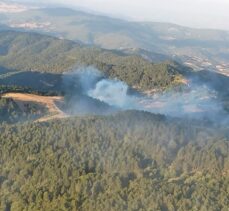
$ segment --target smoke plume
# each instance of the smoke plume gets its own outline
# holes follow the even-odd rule
[[[129,88],[127,84],[122,81],[115,79],[110,79],[93,67],[89,67],[87,68],[83,68],[69,74],[66,74],[64,78],[65,84],[71,87],[71,105],[75,105],[72,110],[77,110],[76,114],[83,113],[97,113],[102,114],[117,110],[139,110],[162,114],[174,117],[184,117],[200,119],[200,118],[204,118],[215,121],[226,116],[228,117],[228,113],[224,109],[222,103],[218,98],[217,92],[205,84],[190,80],[189,85],[179,91],[167,91],[149,96],[142,94],[138,95],[134,94],[129,94]]]
[[[94,88],[88,91],[87,94],[91,97],[99,100],[108,104],[109,105],[117,107],[121,109],[138,109],[137,104],[137,98],[132,96],[127,95],[129,87],[124,82],[117,80],[102,79],[102,80],[97,82]]]

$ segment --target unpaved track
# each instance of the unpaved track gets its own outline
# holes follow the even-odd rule
[[[48,109],[49,113],[48,115],[36,120],[36,122],[43,122],[55,119],[65,118],[67,115],[57,107],[56,102],[63,102],[63,97],[57,96],[42,96],[33,94],[17,93],[7,93],[5,94],[4,94],[0,97],[6,98],[10,98],[14,100],[16,102],[30,102],[42,105],[46,107]]]

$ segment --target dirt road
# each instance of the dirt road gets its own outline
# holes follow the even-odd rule
[[[33,94],[17,93],[7,93],[1,96],[1,97],[5,98],[9,98],[13,99],[16,103],[19,102],[30,102],[42,105],[46,107],[48,109],[49,113],[48,115],[36,120],[36,122],[42,122],[54,119],[58,119],[67,117],[67,115],[61,110],[57,107],[56,102],[63,102],[63,97],[57,96],[42,96]]]

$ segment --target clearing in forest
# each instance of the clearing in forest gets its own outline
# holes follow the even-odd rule
[[[1,97],[5,98],[9,98],[13,99],[16,103],[23,102],[30,102],[42,105],[46,107],[48,109],[49,113],[48,115],[40,118],[35,121],[37,122],[42,122],[50,120],[55,119],[65,118],[67,115],[55,104],[58,102],[60,103],[64,101],[63,97],[59,96],[42,96],[33,94],[19,93],[5,93],[7,94],[3,94]]]

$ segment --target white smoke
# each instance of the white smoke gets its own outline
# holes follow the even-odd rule
[[[165,92],[161,94],[156,94],[141,101],[141,103],[146,110],[171,116],[179,117],[184,116],[199,118],[206,117],[212,117],[215,115],[217,115],[223,111],[223,107],[217,98],[217,93],[209,88],[209,87],[205,85],[192,84],[184,91],[177,92],[171,91]]]
[[[79,79],[80,84],[83,92],[85,93],[93,87],[99,79],[100,80],[103,76],[103,74],[95,68],[93,67],[89,67],[85,68],[82,68],[77,70],[77,72],[74,72]]]
[[[123,110],[130,110],[132,109],[145,111],[162,114],[175,117],[206,118],[213,120],[217,120],[219,117],[229,114],[224,112],[223,106],[217,96],[217,92],[206,85],[195,82],[190,82],[189,87],[187,87],[181,91],[167,91],[162,93],[158,93],[150,96],[142,95],[144,94],[138,95],[128,94],[129,86],[125,83],[116,79],[108,79],[100,72],[94,68],[89,67],[89,68],[80,69],[73,73],[74,77],[69,77],[78,83],[77,87],[81,87],[82,94],[86,96],[97,100],[115,108]],[[74,79],[76,76],[77,80]]]
[[[132,97],[127,94],[128,90],[128,85],[123,82],[116,80],[103,79],[97,83],[94,89],[88,91],[89,96],[104,102],[108,104],[109,105],[124,109],[132,109],[136,108],[136,98]]]

